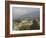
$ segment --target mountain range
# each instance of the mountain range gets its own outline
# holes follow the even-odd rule
[[[15,20],[21,20],[26,18],[31,19],[38,19],[36,18],[40,17],[40,12],[39,11],[35,11],[31,13],[27,13],[23,15],[21,15],[21,16],[17,18],[15,17],[14,21]]]

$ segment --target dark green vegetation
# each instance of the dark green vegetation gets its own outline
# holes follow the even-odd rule
[[[36,19],[29,19],[25,18],[27,19],[17,20],[13,20],[13,30],[39,30],[40,28],[40,18],[39,17]]]

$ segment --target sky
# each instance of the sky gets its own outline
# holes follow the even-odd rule
[[[12,9],[13,19],[18,18],[23,15],[29,14],[37,12],[38,14],[40,11],[40,9],[39,8],[35,8],[27,7],[13,7]]]

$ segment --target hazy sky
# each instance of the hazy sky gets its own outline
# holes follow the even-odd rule
[[[29,8],[25,7],[13,7],[12,9],[13,17],[15,18],[16,17],[17,18],[25,14],[34,13],[35,12],[39,13],[39,8],[31,8],[27,7]]]

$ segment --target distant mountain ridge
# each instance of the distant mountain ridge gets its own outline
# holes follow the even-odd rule
[[[38,19],[36,18],[40,17],[40,12],[39,11],[35,11],[35,12],[25,14],[17,18],[16,17],[17,20],[21,20],[25,18],[34,19]],[[15,19],[14,19],[14,20],[15,20]]]

